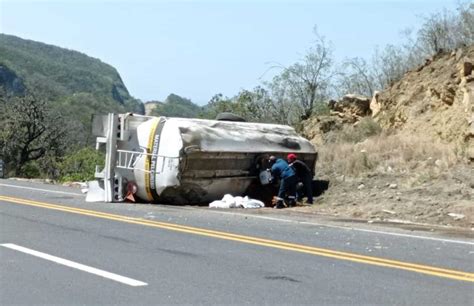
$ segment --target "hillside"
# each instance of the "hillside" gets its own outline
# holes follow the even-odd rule
[[[449,53],[439,54],[427,60],[425,64],[405,74],[402,79],[381,92],[376,92],[372,99],[351,95],[330,103],[331,115],[311,118],[304,123],[303,133],[317,146],[320,156],[316,170],[318,178],[330,180],[330,187],[315,207],[300,209],[333,214],[350,218],[362,218],[374,221],[385,220],[467,227],[474,226],[474,127],[474,74],[472,69],[474,61],[474,45]]]
[[[82,104],[83,109],[88,113],[96,111],[130,111],[143,112],[143,106],[129,94],[116,69],[109,65],[79,52],[62,48],[9,35],[0,34],[0,84],[8,95],[22,95],[27,91],[50,101],[55,105],[63,105],[67,107],[74,104]]]
[[[162,116],[175,117],[194,118],[198,117],[202,110],[202,108],[195,104],[190,100],[179,96],[175,94],[170,94],[165,100],[164,102],[152,101],[145,103],[146,114],[149,115]]]

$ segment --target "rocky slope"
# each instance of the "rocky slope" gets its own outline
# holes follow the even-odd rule
[[[459,49],[449,54],[443,54],[426,61],[426,64],[413,71],[408,72],[402,79],[383,92],[375,93],[370,106],[373,118],[385,129],[393,129],[401,133],[408,134],[414,133],[423,135],[428,138],[450,143],[454,143],[466,152],[466,158],[474,160],[474,76],[473,72],[474,54],[474,46],[463,49]]]
[[[371,99],[348,94],[340,100],[330,102],[331,115],[310,118],[304,125],[303,133],[317,146],[320,156],[316,170],[318,178],[330,180],[330,189],[318,200],[319,206],[299,208],[299,210],[328,213],[351,218],[362,218],[368,220],[400,220],[421,223],[466,227],[474,227],[474,73],[472,68],[474,61],[474,45],[453,52],[438,55],[426,61],[424,65],[406,73],[402,79],[381,92],[376,92]]]

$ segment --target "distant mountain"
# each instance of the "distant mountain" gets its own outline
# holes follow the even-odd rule
[[[154,101],[147,102],[145,105],[146,113],[147,115],[158,116],[176,117],[195,118],[199,116],[202,111],[201,107],[195,104],[190,100],[179,96],[175,94],[170,94],[165,100],[164,102]]]
[[[96,59],[79,52],[62,48],[9,35],[0,34],[0,86],[7,95],[22,95],[27,92],[43,98],[51,102],[53,106],[61,107],[66,111],[70,110],[74,113],[80,112],[84,119],[89,118],[91,113],[122,112],[131,111],[144,113],[143,104],[130,95],[119,74],[115,68]]]

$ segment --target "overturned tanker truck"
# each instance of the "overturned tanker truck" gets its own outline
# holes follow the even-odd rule
[[[284,157],[291,152],[295,153],[313,169],[317,158],[317,153],[309,141],[298,135],[293,128],[283,125],[244,122],[144,116],[130,113],[95,116],[93,120],[93,134],[97,136],[96,149],[105,152],[105,163],[103,167],[96,166],[96,181],[90,182],[86,201],[121,202],[126,200],[157,203],[186,204],[208,203],[221,197],[226,194],[247,195],[250,188],[257,188],[263,184],[261,172],[267,169],[268,157],[272,155]]]

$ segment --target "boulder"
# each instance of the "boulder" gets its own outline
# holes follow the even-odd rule
[[[378,99],[380,94],[380,92],[379,91],[375,91],[373,95],[372,99],[369,106],[372,113],[372,117],[375,117],[380,112],[381,108],[381,104]]]
[[[462,63],[460,71],[460,75],[463,77],[467,77],[467,76],[471,75],[471,74],[473,67],[472,63],[466,61]]]
[[[370,102],[369,98],[359,95],[349,94],[344,96],[338,101],[331,100],[328,105],[331,110],[335,112],[341,113],[346,115],[360,117],[371,115]]]

